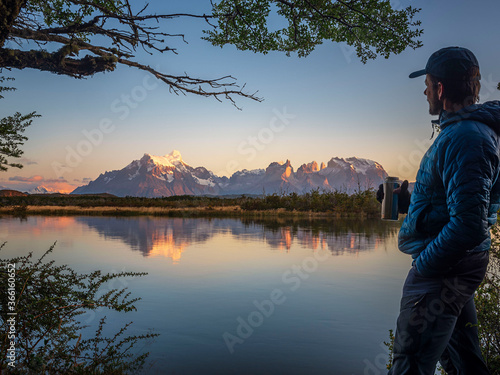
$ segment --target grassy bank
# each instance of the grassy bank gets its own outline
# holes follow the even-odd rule
[[[118,197],[84,195],[80,196],[64,195],[52,196],[34,195],[22,197],[0,197],[0,214],[21,216],[34,215],[88,215],[111,216],[131,216],[144,215],[182,217],[280,217],[287,216],[310,217],[378,217],[380,213],[380,206],[376,200],[374,192],[369,190],[349,195],[345,193],[335,192],[320,192],[316,190],[302,195],[294,193],[288,194],[275,194],[259,197],[215,197],[181,196],[158,198]]]

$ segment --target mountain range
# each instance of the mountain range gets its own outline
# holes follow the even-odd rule
[[[48,188],[42,185],[40,185],[30,190],[25,192],[26,193],[30,195],[41,194],[51,194],[58,193],[58,191],[51,188]]]
[[[345,158],[333,157],[327,164],[314,162],[301,165],[295,172],[289,160],[285,162],[273,162],[265,169],[245,170],[238,171],[229,177],[219,177],[204,167],[192,167],[184,162],[179,151],[175,150],[164,156],[156,156],[145,153],[142,158],[133,161],[121,170],[115,170],[103,173],[98,178],[86,185],[78,187],[70,194],[87,194],[108,193],[120,196],[156,197],[179,195],[214,195],[292,193],[303,193],[316,189],[328,191],[340,190],[350,193],[359,189],[375,188],[383,181],[387,174],[383,167],[375,161],[353,157]]]

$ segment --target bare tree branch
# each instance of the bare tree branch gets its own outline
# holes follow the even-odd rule
[[[5,4],[18,4],[18,11],[5,21],[10,27],[0,27],[5,37],[0,44],[0,68],[14,68],[18,69],[31,68],[69,76],[76,78],[85,78],[100,72],[114,71],[118,64],[136,68],[148,72],[169,86],[170,90],[176,94],[193,94],[208,97],[213,97],[218,100],[227,99],[236,106],[235,97],[240,96],[258,101],[263,101],[254,94],[250,94],[243,91],[244,86],[240,88],[233,77],[228,76],[212,79],[193,78],[187,75],[174,75],[160,72],[147,65],[132,60],[136,48],[140,47],[149,53],[177,52],[175,48],[171,47],[164,42],[168,38],[180,38],[186,43],[184,34],[172,34],[161,31],[158,26],[152,25],[150,21],[170,20],[180,18],[203,19],[209,26],[214,15],[182,13],[160,14],[144,14],[148,4],[135,13],[129,0],[118,2],[111,2],[113,7],[107,3],[88,0],[68,0],[74,7],[66,11],[75,13],[71,17],[51,22],[50,15],[60,16],[62,9],[55,9],[50,1],[0,0],[0,11]],[[41,49],[28,51],[11,47],[3,48],[6,39],[15,42],[21,47],[25,41],[31,40],[37,43]],[[92,41],[96,36],[104,37],[110,42],[101,46]],[[59,46],[57,52],[48,52],[43,48],[44,44]],[[78,55],[85,50],[91,52],[82,58]],[[85,12],[92,8],[92,13]]]
[[[193,78],[187,75],[171,75],[159,72],[149,66],[129,60],[130,55],[124,54],[109,48],[89,44],[80,40],[74,40],[58,35],[51,35],[41,31],[37,32],[14,29],[12,35],[38,41],[63,43],[63,48],[53,54],[43,51],[21,51],[9,49],[0,49],[0,66],[7,65],[17,69],[31,68],[67,75],[77,78],[89,77],[98,72],[113,71],[118,63],[124,65],[137,68],[151,74],[169,86],[171,91],[176,94],[184,94],[188,93],[208,97],[213,97],[220,101],[221,97],[227,99],[238,108],[234,99],[235,95],[252,99],[260,102],[262,99],[253,94],[246,93],[237,85],[234,77],[226,76],[214,79],[207,79]],[[76,55],[81,50],[87,50],[98,56],[87,55],[81,59],[68,58],[67,55]]]

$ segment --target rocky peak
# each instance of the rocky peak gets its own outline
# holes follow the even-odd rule
[[[318,163],[315,161],[313,161],[313,162],[305,164],[302,164],[297,171],[297,173],[312,173],[317,172],[321,169],[318,167]]]

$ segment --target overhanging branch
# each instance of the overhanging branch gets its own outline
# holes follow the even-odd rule
[[[263,99],[256,96],[256,93],[250,94],[243,91],[244,87],[239,87],[233,77],[227,76],[214,79],[206,79],[194,78],[187,75],[172,75],[159,72],[149,66],[126,59],[117,57],[103,49],[80,41],[72,45],[68,44],[55,53],[49,53],[45,51],[24,51],[9,49],[0,49],[0,67],[8,67],[20,69],[31,68],[69,76],[77,78],[87,77],[99,72],[113,71],[118,63],[148,72],[169,86],[170,90],[176,94],[193,94],[208,97],[213,97],[220,102],[223,97],[237,107],[234,98],[236,96],[242,96],[259,102]],[[79,50],[89,50],[98,56],[87,55],[83,58],[79,59],[67,57],[72,47],[75,55]],[[70,40],[61,36],[56,36],[59,42],[64,41],[70,43]]]
[[[4,44],[9,35],[12,26],[19,15],[21,9],[25,4],[27,0],[0,0],[0,47],[3,47]]]
[[[66,75],[77,78],[82,78],[87,76],[91,76],[98,72],[113,71],[116,67],[117,59],[111,56],[97,57],[88,55],[80,59],[69,58],[64,56],[59,52],[52,53],[38,50],[24,51],[12,49],[0,48],[0,68],[5,67],[20,69],[31,68],[63,75]]]
[[[236,105],[233,96],[242,96],[260,102],[264,100],[256,95],[256,93],[251,94],[244,92],[245,85],[239,87],[236,83],[236,79],[231,76],[226,76],[215,79],[204,79],[194,78],[187,75],[180,76],[170,75],[159,72],[152,68],[146,65],[124,59],[118,59],[118,63],[139,69],[150,73],[163,82],[167,84],[172,92],[176,94],[184,94],[188,93],[208,97],[212,97],[221,102],[221,97],[230,101],[236,108],[241,109]]]

